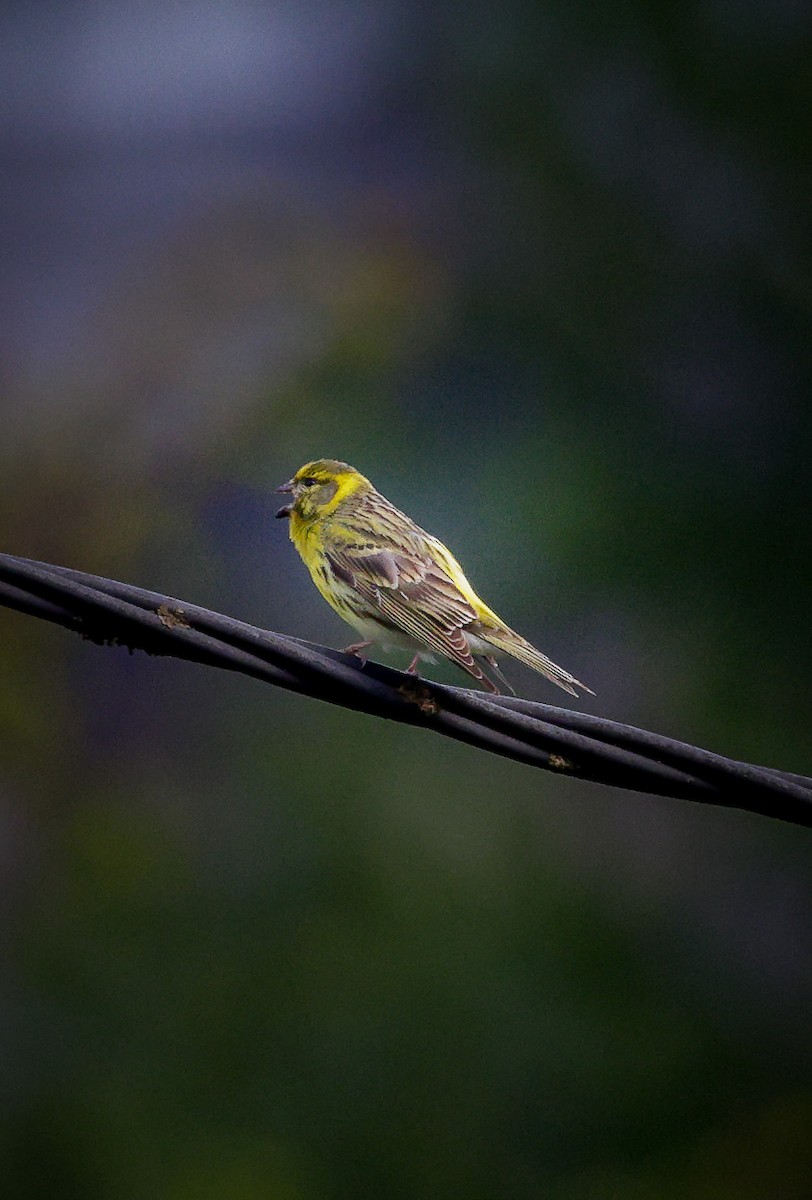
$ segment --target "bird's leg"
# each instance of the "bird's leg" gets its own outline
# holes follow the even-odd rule
[[[343,649],[343,654],[353,655],[362,659],[361,651],[372,645],[372,639],[355,643]]]
[[[420,655],[416,654],[406,670],[406,673],[413,675],[418,675],[418,666]]]

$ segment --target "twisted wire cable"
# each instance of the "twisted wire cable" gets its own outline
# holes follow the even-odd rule
[[[92,574],[0,553],[0,605],[58,624],[91,640],[236,671],[274,685],[361,712],[425,728],[488,751],[556,773],[644,793],[736,808],[806,826],[812,826],[812,778],[742,762],[652,732],[581,712],[513,697],[497,696],[423,680],[380,664],[360,661],[335,650],[262,629],[185,601]]]

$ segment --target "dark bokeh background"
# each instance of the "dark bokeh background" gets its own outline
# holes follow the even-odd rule
[[[343,645],[349,635],[313,591],[274,511],[273,486],[314,455],[345,457],[455,549],[489,603],[599,693],[584,707],[755,761],[812,773],[808,583],[810,422],[809,8],[793,0],[612,5],[510,0],[500,6],[241,1],[229,4],[7,4],[0,19],[2,401],[0,543],[5,550],[119,577],[294,634]],[[803,1200],[812,1194],[811,849],[807,832],[750,816],[583,786],[216,672],[100,648],[0,610],[0,898],[4,920],[0,982],[0,1175],[15,1198],[214,1200],[451,1197],[574,1200]],[[517,667],[512,677],[523,694],[558,702],[551,686]]]

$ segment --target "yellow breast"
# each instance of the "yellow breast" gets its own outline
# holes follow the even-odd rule
[[[332,572],[325,551],[322,524],[319,519],[306,521],[294,510],[291,514],[289,525],[290,538],[308,569],[314,583],[323,597],[344,620],[352,620],[348,615],[351,610],[345,597],[346,585],[341,585]]]

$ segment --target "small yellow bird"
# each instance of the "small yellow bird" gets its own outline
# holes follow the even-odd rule
[[[289,535],[323,597],[341,617],[362,634],[364,640],[346,648],[346,653],[358,654],[376,641],[385,648],[406,647],[416,652],[408,671],[415,675],[421,657],[434,662],[434,652],[448,658],[496,695],[499,689],[484,673],[476,660],[480,657],[508,688],[494,655],[507,653],[542,674],[572,695],[591,690],[512,630],[478,598],[452,553],[437,539],[420,528],[375,489],[369,480],[346,463],[326,458],[301,466],[292,479],[275,490],[291,494],[293,500],[278,511],[277,517],[289,517]]]

